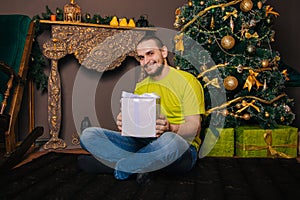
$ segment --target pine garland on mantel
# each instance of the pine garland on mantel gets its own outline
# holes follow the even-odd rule
[[[51,11],[51,9],[46,5],[46,12],[40,15],[42,16],[36,15],[32,18],[36,23],[36,27],[33,45],[31,55],[30,65],[28,78],[32,79],[35,84],[37,89],[39,89],[43,92],[47,91],[48,80],[48,76],[44,72],[45,63],[45,59],[39,46],[37,38],[44,30],[40,30],[40,26],[39,21],[42,20],[50,20],[50,16],[54,14],[56,15],[56,21],[63,21],[63,10],[57,7],[55,13]],[[109,25],[110,21],[112,20],[113,16],[108,16],[102,17],[98,14],[94,14],[92,17],[88,12],[83,16],[81,18],[81,22],[86,23]],[[154,26],[149,24],[147,17],[147,15],[141,15],[139,19],[135,21],[136,27],[149,27]]]

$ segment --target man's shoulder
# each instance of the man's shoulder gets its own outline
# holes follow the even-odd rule
[[[185,77],[189,79],[196,79],[196,77],[192,74],[186,71],[180,69],[172,68],[172,72],[173,71],[179,75]]]

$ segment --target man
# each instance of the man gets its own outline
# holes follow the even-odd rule
[[[156,120],[156,138],[140,138],[121,136],[120,132],[95,127],[91,127],[84,130],[80,138],[82,147],[88,151],[98,160],[113,168],[113,172],[116,179],[123,180],[128,178],[133,174],[137,174],[137,180],[139,183],[148,172],[160,170],[177,174],[185,173],[192,169],[196,162],[200,143],[199,135],[201,128],[201,114],[205,113],[204,102],[204,96],[202,87],[197,79],[192,75],[184,71],[178,70],[168,65],[167,61],[168,49],[163,44],[160,39],[154,36],[146,36],[141,40],[137,46],[137,53],[140,64],[143,69],[148,76],[136,85],[135,94],[151,93],[155,92],[160,98],[161,111],[162,115]],[[120,113],[117,118],[117,125],[120,131],[122,130],[122,114]]]

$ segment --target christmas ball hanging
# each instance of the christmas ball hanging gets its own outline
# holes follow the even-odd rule
[[[235,43],[235,40],[232,36],[228,35],[226,36],[224,36],[221,41],[221,45],[223,48],[228,50],[234,47]]]
[[[262,60],[261,63],[262,67],[266,68],[267,67],[269,66],[269,61],[266,59]]]
[[[274,16],[272,15],[270,15],[265,19],[267,24],[270,26],[274,24]]]
[[[244,69],[244,68],[240,63],[237,67],[237,71],[238,73],[242,73]]]
[[[253,45],[248,45],[246,48],[247,53],[251,55],[255,53],[256,51],[256,47]]]
[[[257,4],[257,6],[260,10],[261,9],[263,4],[260,0]]]
[[[245,113],[243,116],[244,121],[245,120],[249,120],[251,116],[250,115],[249,113]]]
[[[270,117],[270,114],[267,112],[265,112],[265,117],[268,118]]]
[[[241,109],[242,105],[241,103],[237,103],[235,107],[238,109]]]
[[[291,112],[291,108],[287,105],[285,105],[284,108],[285,108],[285,112]]]
[[[252,10],[253,6],[253,2],[250,0],[243,0],[240,4],[240,9],[244,12],[250,12],[248,11]]]
[[[229,113],[230,112],[226,109],[225,109],[221,112],[223,116],[227,116]]]
[[[225,89],[229,90],[231,91],[236,89],[238,85],[238,80],[233,76],[229,76],[225,78],[223,82]]]

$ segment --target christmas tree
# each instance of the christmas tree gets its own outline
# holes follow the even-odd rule
[[[217,127],[236,127],[240,125],[258,125],[263,128],[275,128],[279,125],[290,125],[293,121],[295,116],[291,109],[294,103],[285,92],[285,84],[289,79],[287,69],[282,69],[282,63],[279,52],[272,49],[272,44],[275,40],[275,32],[272,28],[273,22],[280,15],[264,0],[190,0],[184,5],[176,9],[176,17],[174,25],[179,31],[175,38],[175,52],[174,61],[176,66],[197,76],[204,88],[206,105],[206,114],[205,123],[211,123]]]

